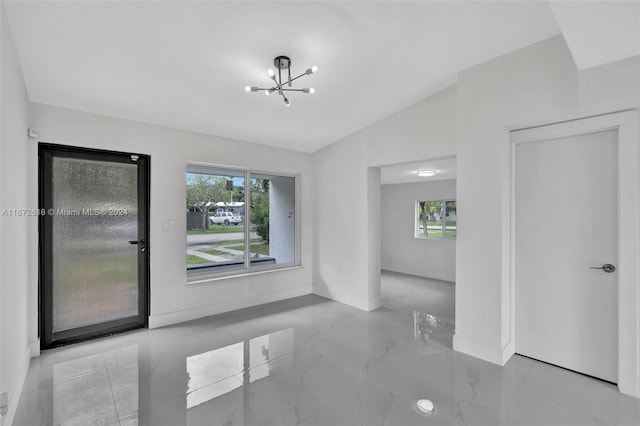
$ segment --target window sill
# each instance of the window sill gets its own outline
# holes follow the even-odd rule
[[[414,237],[414,239],[421,240],[433,240],[446,241],[450,241],[455,242],[456,240],[456,238],[451,238],[433,237]]]
[[[242,270],[241,272],[237,270],[226,272],[205,274],[207,273],[199,274],[187,275],[186,285],[205,284],[211,282],[243,277],[245,277],[289,270],[302,269],[303,265],[291,263],[276,267],[270,267],[251,270]]]

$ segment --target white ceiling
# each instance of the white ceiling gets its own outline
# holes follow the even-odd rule
[[[636,0],[620,1],[554,1],[550,3],[554,16],[562,29],[563,35],[572,53],[574,61],[579,69],[584,69],[640,54],[640,1]]]
[[[436,160],[400,164],[389,166],[381,167],[381,184],[393,184],[419,182],[426,182],[443,180],[456,179],[457,166],[455,158],[449,158]],[[417,175],[417,170],[435,170],[437,175],[429,177],[421,177]]]
[[[346,136],[454,82],[457,71],[561,33],[548,2],[394,2],[291,2],[77,1],[48,1],[4,1],[30,99],[39,102],[139,121],[308,152],[312,152]],[[294,75],[316,63],[320,72],[299,80],[301,85],[315,87],[316,95],[291,94],[292,107],[286,108],[278,97],[244,92],[244,85],[268,85],[265,69],[272,66],[273,58],[281,53],[291,57]],[[586,30],[575,24],[575,35]],[[575,36],[574,46],[580,46],[580,37]]]

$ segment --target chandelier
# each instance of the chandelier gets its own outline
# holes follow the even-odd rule
[[[284,103],[288,107],[292,104],[285,94],[285,92],[300,92],[310,94],[316,93],[314,88],[304,88],[296,89],[292,88],[292,82],[306,75],[309,75],[317,72],[318,67],[314,65],[303,73],[295,77],[291,78],[291,59],[286,56],[277,56],[274,60],[274,65],[277,70],[277,77],[276,74],[276,70],[270,67],[267,71],[268,76],[273,80],[273,86],[268,88],[262,88],[255,86],[245,86],[245,92],[258,92],[263,91],[267,96],[275,92],[282,96]],[[285,74],[285,78],[283,82],[283,74]]]

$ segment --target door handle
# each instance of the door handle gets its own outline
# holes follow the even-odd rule
[[[145,240],[143,239],[139,240],[130,240],[127,242],[131,245],[145,244]]]
[[[590,269],[600,269],[607,273],[611,273],[615,271],[616,269],[614,265],[610,264],[604,264],[603,266],[599,267],[590,267]]]

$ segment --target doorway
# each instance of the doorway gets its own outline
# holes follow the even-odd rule
[[[381,247],[381,301],[384,308],[397,312],[422,316],[427,315],[449,325],[452,330],[455,317],[455,257],[457,228],[456,175],[457,162],[455,156],[422,161],[380,166],[380,219]]]
[[[510,239],[508,244],[510,255],[511,296],[510,334],[514,352],[615,383],[621,392],[638,397],[637,366],[639,331],[637,325],[638,311],[638,162],[638,111],[629,110],[518,130],[511,133]]]
[[[149,157],[145,155],[96,150],[41,143],[39,147],[40,257],[40,325],[41,347],[44,349],[147,326],[149,298]]]

